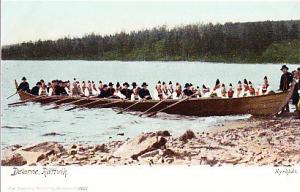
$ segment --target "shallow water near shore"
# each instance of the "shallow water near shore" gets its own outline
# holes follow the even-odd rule
[[[125,113],[117,115],[115,109],[98,109],[63,111],[69,107],[52,110],[44,110],[52,106],[43,105],[36,103],[29,103],[21,106],[9,107],[6,104],[18,101],[18,96],[14,96],[8,100],[6,98],[15,92],[14,79],[16,79],[20,82],[21,77],[26,76],[29,82],[31,87],[40,79],[44,79],[46,82],[55,79],[71,80],[75,77],[81,81],[93,80],[97,82],[101,80],[105,82],[130,82],[135,81],[139,84],[145,81],[150,85],[149,88],[151,92],[155,84],[158,80],[184,83],[190,82],[197,86],[204,84],[212,86],[217,78],[228,85],[230,83],[236,84],[237,81],[245,78],[252,81],[256,85],[260,84],[264,76],[268,76],[271,86],[274,90],[278,89],[280,74],[280,65],[266,64],[233,64],[190,62],[130,62],[108,61],[2,61],[1,64],[2,71],[1,82],[2,93],[1,98],[1,124],[2,138],[1,143],[3,147],[15,144],[30,144],[45,141],[57,141],[64,144],[75,143],[101,143],[116,140],[122,140],[133,137],[143,132],[147,132],[159,130],[169,130],[172,135],[181,135],[185,130],[190,129],[201,132],[226,121],[232,121],[240,119],[248,119],[251,115],[235,116],[213,117],[185,117],[172,115],[160,114],[155,118],[138,117],[137,115]],[[290,69],[294,69],[298,67],[297,65],[288,65]]]

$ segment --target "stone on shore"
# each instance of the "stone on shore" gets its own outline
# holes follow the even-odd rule
[[[189,130],[187,130],[183,135],[179,137],[179,140],[183,142],[186,142],[191,139],[196,137],[193,131]]]
[[[1,160],[1,165],[4,166],[21,166],[27,164],[27,161],[26,160],[21,154],[17,153],[18,154],[14,154],[10,157],[4,160]]]
[[[146,133],[134,138],[129,140],[119,147],[113,154],[114,157],[118,157],[126,159],[130,159],[131,158],[136,160],[139,156],[151,151],[158,149],[159,149],[165,145],[167,141],[164,137],[156,135],[158,134],[156,133]]]

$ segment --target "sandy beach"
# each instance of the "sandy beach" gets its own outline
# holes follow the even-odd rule
[[[1,164],[5,166],[38,165],[56,165],[60,166],[71,165],[170,165],[202,165],[219,166],[227,164],[234,165],[256,165],[260,166],[264,165],[277,166],[291,166],[300,164],[300,120],[291,115],[287,115],[283,117],[265,118],[251,118],[248,120],[241,120],[220,124],[205,132],[195,132],[188,130],[180,137],[172,137],[168,131],[163,131],[144,133],[137,137],[128,139],[125,141],[117,141],[95,145],[84,145],[78,144],[62,145],[56,142],[50,141],[29,146],[25,146],[15,145],[2,149],[2,157]]]

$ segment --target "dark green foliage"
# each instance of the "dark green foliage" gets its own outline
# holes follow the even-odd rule
[[[92,34],[79,38],[65,38],[54,41],[49,41],[26,42],[19,44],[2,47],[2,59],[35,59],[39,60],[56,59],[54,60],[67,59],[102,60],[160,60],[164,61],[171,60],[205,61],[222,62],[281,62],[300,63],[299,53],[300,49],[299,45],[300,33],[300,20],[294,21],[275,21],[253,22],[242,23],[208,24],[201,24],[189,25],[168,29],[164,26],[150,30],[134,31],[130,33],[121,33],[103,36]]]

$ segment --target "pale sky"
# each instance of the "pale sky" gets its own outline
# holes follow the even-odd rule
[[[55,39],[67,36],[74,37],[79,37],[93,32],[96,34],[111,34],[122,31],[128,32],[134,30],[138,30],[157,26],[166,25],[170,28],[184,24],[205,23],[211,22],[215,23],[274,20],[292,20],[300,19],[300,3],[296,1],[290,2],[172,2],[168,1],[162,2],[155,1],[151,2],[110,2],[88,1],[22,1],[1,1],[1,35],[2,45],[12,44],[30,40],[34,41],[38,40]]]

